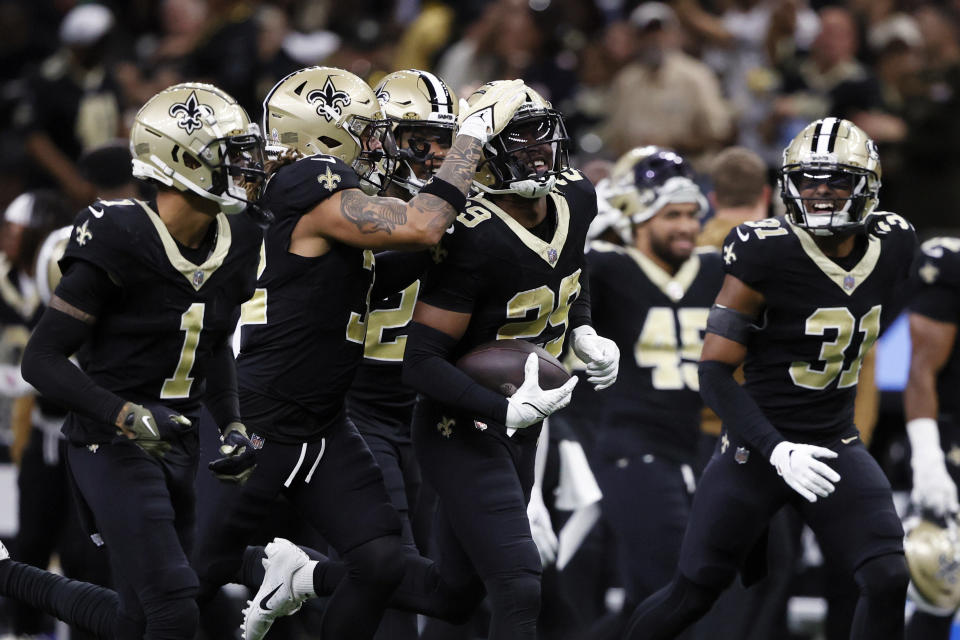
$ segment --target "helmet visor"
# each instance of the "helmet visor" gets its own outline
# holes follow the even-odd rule
[[[214,190],[218,195],[227,191],[230,195],[249,201],[256,201],[265,179],[263,141],[259,133],[252,133],[228,136],[211,141],[199,154],[200,160],[210,168],[214,178]],[[219,159],[220,163],[215,165],[210,160]]]

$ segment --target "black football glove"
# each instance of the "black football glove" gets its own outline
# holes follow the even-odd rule
[[[163,457],[171,448],[170,440],[188,431],[193,425],[188,418],[160,404],[152,404],[148,407],[127,401],[122,408],[116,419],[115,423],[118,428],[118,435],[123,435],[132,440],[146,452],[157,457]]]
[[[243,484],[248,479],[256,466],[256,451],[248,437],[245,426],[239,422],[231,422],[223,431],[221,437],[222,444],[219,448],[220,458],[212,461],[207,465],[210,470],[219,480]]]

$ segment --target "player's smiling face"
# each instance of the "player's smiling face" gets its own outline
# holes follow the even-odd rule
[[[549,119],[543,118],[512,126],[504,134],[505,145],[515,164],[525,168],[525,175],[533,175],[540,176],[553,169],[555,155],[554,134],[554,128],[552,123]]]
[[[700,230],[699,205],[695,203],[670,203],[661,208],[645,225],[649,234],[650,248],[656,256],[673,267],[678,267],[690,257],[696,247],[696,237]]]
[[[804,170],[797,176],[793,178],[807,214],[815,216],[829,216],[843,209],[853,192],[853,180],[858,177],[842,171],[822,171]]]
[[[452,138],[452,130],[436,127],[416,126],[418,127],[398,127],[398,146],[402,155],[407,161],[416,177],[421,180],[427,180],[438,170],[451,146]]]

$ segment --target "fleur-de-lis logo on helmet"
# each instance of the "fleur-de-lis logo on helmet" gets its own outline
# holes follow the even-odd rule
[[[376,95],[378,102],[382,105],[391,101],[391,96],[389,92],[385,88],[381,88],[377,91]]]
[[[339,119],[342,114],[342,108],[348,106],[351,102],[350,95],[346,92],[338,89],[333,85],[332,77],[328,76],[322,89],[310,91],[306,97],[307,101],[312,104],[317,103],[316,109],[317,114],[322,116],[329,122]]]
[[[201,118],[215,115],[213,109],[208,105],[200,103],[194,90],[187,99],[182,103],[177,103],[172,105],[169,110],[169,115],[177,119],[177,126],[185,130],[187,134],[191,134],[195,131],[200,129],[203,125]]]

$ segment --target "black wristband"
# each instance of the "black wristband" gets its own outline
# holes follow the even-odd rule
[[[450,183],[437,177],[433,177],[426,185],[420,189],[419,194],[431,194],[443,200],[449,204],[458,212],[462,211],[466,204],[467,196]]]

